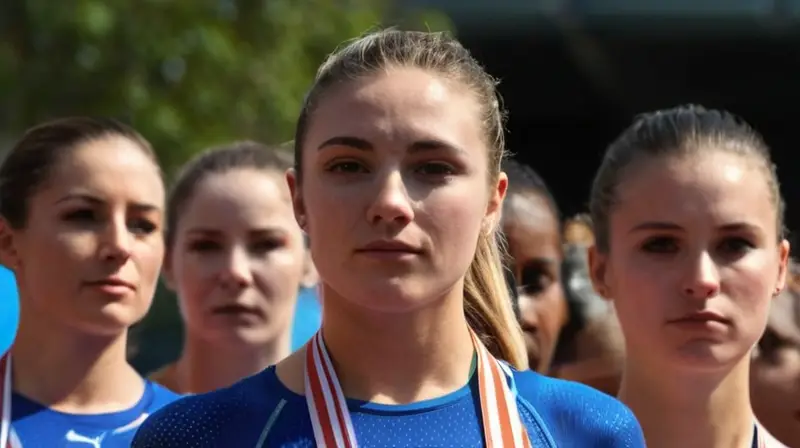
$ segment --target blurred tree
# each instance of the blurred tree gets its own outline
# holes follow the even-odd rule
[[[449,29],[449,21],[436,13],[401,11],[385,0],[23,0],[0,2],[0,131],[10,137],[43,120],[66,115],[111,115],[132,124],[152,142],[168,175],[195,152],[209,146],[246,138],[273,143],[290,139],[302,99],[324,57],[339,44],[391,19],[407,28]],[[133,344],[136,366],[148,371],[176,355],[182,340],[175,298],[161,286],[152,312],[136,331],[140,344]]]
[[[302,98],[324,56],[342,41],[383,23],[390,6],[382,0],[78,0],[63,1],[27,0],[0,2],[0,118],[6,130],[13,133],[51,117],[76,114],[113,115],[131,123],[152,141],[168,174],[196,150],[233,139],[250,138],[271,142],[289,140]],[[412,20],[438,29],[447,25],[439,16],[427,14]]]

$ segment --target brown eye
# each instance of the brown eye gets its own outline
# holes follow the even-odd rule
[[[675,253],[678,249],[678,245],[676,239],[669,237],[655,237],[644,242],[641,247],[645,252],[656,253]]]

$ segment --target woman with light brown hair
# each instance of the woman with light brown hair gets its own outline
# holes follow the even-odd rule
[[[302,446],[335,447],[374,446],[415,447],[548,447],[563,446],[642,447],[641,431],[629,411],[616,400],[577,383],[562,382],[528,371],[521,331],[515,320],[500,260],[496,231],[508,182],[500,167],[504,152],[503,118],[494,81],[457,41],[444,34],[387,30],[356,39],[331,55],[321,67],[302,108],[296,131],[294,168],[287,175],[298,223],[308,234],[324,297],[322,328],[307,346],[276,365],[227,389],[185,399],[159,415],[138,433],[133,447],[233,446],[280,447]]]

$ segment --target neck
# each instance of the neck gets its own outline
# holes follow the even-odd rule
[[[14,391],[49,408],[63,412],[79,414],[91,414],[113,412],[129,409],[139,401],[144,391],[144,381],[126,360],[127,329],[113,336],[88,334],[66,326],[44,315],[31,316],[32,310],[22,309],[20,325],[12,352],[13,386]]]
[[[405,313],[387,313],[372,311],[353,305],[324,285],[325,305],[323,309],[323,337],[345,395],[351,398],[387,404],[404,404],[442,396],[461,388],[468,382],[474,351],[463,309],[462,285],[456,285],[453,292],[423,308]]]
[[[643,368],[645,363],[638,363],[629,359],[625,368],[619,398],[631,408],[642,426],[648,447],[655,448],[667,447],[706,448],[749,448],[752,442],[755,419],[751,407],[749,397],[749,357],[745,357],[731,370],[722,373],[674,372],[661,368]]]
[[[175,379],[180,393],[204,393],[230,386],[242,379],[255,374],[285,358],[291,351],[291,326],[287,326],[286,330],[280,333],[277,337],[262,344],[243,344],[235,346],[228,344],[222,345],[190,334],[186,334],[186,344],[183,354],[176,364]]]

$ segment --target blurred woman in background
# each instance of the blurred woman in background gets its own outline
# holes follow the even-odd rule
[[[80,443],[109,447],[128,447],[138,426],[153,412],[178,396],[142,378],[126,360],[127,329],[144,317],[151,305],[164,253],[163,229],[164,191],[160,170],[150,144],[134,130],[118,122],[104,119],[69,118],[49,122],[30,129],[14,146],[0,166],[0,260],[16,277],[20,299],[20,326],[6,369],[2,400],[3,419],[0,446],[51,447]]]
[[[797,274],[800,269],[796,261],[791,261],[786,289],[773,300],[770,311],[766,330],[756,347],[751,365],[751,379],[750,383],[751,397],[756,415],[767,430],[789,447],[800,447],[800,279]]]
[[[594,241],[590,220],[585,216],[579,215],[568,220],[564,227],[564,249],[565,257],[562,274],[566,299],[571,311],[569,320],[563,329],[551,374],[556,377],[586,384],[613,396],[618,394],[624,359],[624,342],[613,304],[596,293],[591,282],[588,264],[588,250]]]
[[[167,284],[177,295],[185,326],[184,350],[177,361],[152,375],[152,379],[180,393],[202,393],[226,387],[279,361],[291,353],[293,323],[299,289],[309,268],[303,235],[294,218],[289,191],[284,180],[284,173],[291,165],[291,156],[282,154],[281,150],[252,142],[241,142],[204,152],[185,165],[169,195],[167,214],[167,254],[163,271]]]
[[[544,181],[534,170],[511,159],[503,161],[503,169],[508,177],[509,185],[502,212],[502,231],[507,243],[510,269],[514,275],[517,291],[517,302],[520,324],[524,334],[530,369],[545,374],[549,374],[561,330],[570,318],[569,312],[562,287],[561,270],[563,259],[560,216],[556,203]]]

